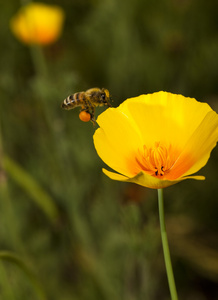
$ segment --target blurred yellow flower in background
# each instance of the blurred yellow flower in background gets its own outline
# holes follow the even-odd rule
[[[218,115],[211,108],[208,104],[199,102],[192,98],[160,91],[156,93],[150,94],[128,99],[121,104],[118,108],[109,108],[98,117],[97,122],[100,127],[96,131],[94,135],[94,143],[98,154],[104,162],[118,173],[116,173],[103,169],[103,172],[112,179],[121,181],[132,182],[150,188],[159,189],[169,186],[186,179],[192,179],[203,180],[204,176],[189,176],[202,168],[207,162],[210,156],[210,153],[215,146],[218,140]]]
[[[62,31],[63,24],[64,18],[64,12],[62,8],[58,6],[54,5],[47,5],[42,3],[34,2],[26,5],[21,8],[17,13],[10,21],[10,27],[15,36],[21,41],[27,44],[36,44],[43,45],[52,43],[56,41],[59,37]]]

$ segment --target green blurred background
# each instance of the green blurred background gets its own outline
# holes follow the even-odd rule
[[[165,300],[170,299],[163,258],[159,227],[157,200],[157,192],[134,185],[112,181],[103,174],[101,169],[104,165],[94,150],[92,137],[95,130],[91,124],[79,121],[77,108],[69,112],[61,110],[60,105],[69,94],[96,86],[108,88],[114,98],[113,106],[117,106],[127,98],[161,90],[182,94],[210,104],[218,112],[218,2],[214,0],[159,0],[155,1],[141,0],[48,0],[43,3],[58,4],[64,9],[66,16],[63,34],[57,42],[42,49],[47,67],[48,76],[41,76],[33,51],[14,38],[9,28],[9,21],[22,4],[17,0],[1,2],[0,19],[0,123],[1,129],[0,198],[0,300],[44,299],[59,300],[122,300]],[[165,190],[165,209],[168,234],[178,292],[180,299],[193,300],[218,300],[218,167],[218,150],[214,149],[207,165],[199,174],[207,176],[204,182],[186,181]],[[99,108],[97,114],[104,110]]]

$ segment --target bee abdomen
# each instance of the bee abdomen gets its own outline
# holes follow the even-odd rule
[[[80,93],[76,93],[67,97],[63,102],[61,106],[62,108],[67,109],[72,109],[78,106],[82,106],[83,102],[83,98],[82,96],[83,92],[78,92]]]

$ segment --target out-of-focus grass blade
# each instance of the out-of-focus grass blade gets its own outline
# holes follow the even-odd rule
[[[17,255],[12,252],[6,251],[0,251],[0,259],[8,261],[16,265],[26,274],[28,278],[31,282],[38,296],[38,299],[43,300],[47,300],[47,298],[34,272],[32,272],[23,259],[22,259]]]
[[[35,202],[44,212],[52,222],[56,222],[58,215],[58,210],[53,200],[47,192],[39,185],[35,179],[20,166],[14,161],[12,159],[5,155],[4,158],[4,166],[5,170],[17,183],[18,184],[28,193]]]

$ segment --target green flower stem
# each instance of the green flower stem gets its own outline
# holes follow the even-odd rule
[[[168,280],[169,287],[171,295],[171,299],[174,300],[178,300],[177,292],[175,283],[170,254],[167,236],[166,228],[165,223],[164,208],[163,189],[158,189],[158,195],[159,211],[160,225],[162,242],[164,257],[166,269]]]
[[[39,45],[30,45],[30,51],[31,55],[35,70],[38,76],[41,76],[47,79],[49,75],[48,74],[48,70],[46,61],[44,55],[42,47]]]

